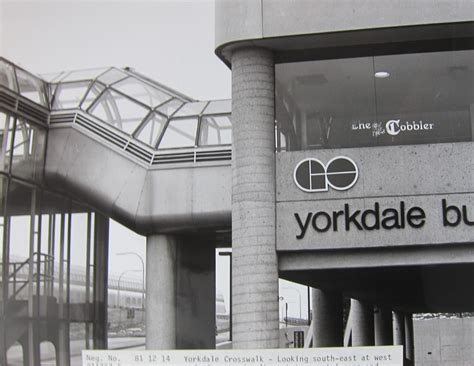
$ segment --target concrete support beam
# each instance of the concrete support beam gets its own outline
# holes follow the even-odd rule
[[[355,299],[351,299],[352,333],[352,346],[374,346],[374,319],[373,306],[362,302]]]
[[[277,348],[279,341],[278,306],[278,272],[275,245],[275,168],[274,63],[272,53],[266,49],[249,47],[234,50],[232,57],[232,110],[233,132],[233,188],[232,192],[233,304],[233,347],[237,349],[242,348]]]
[[[375,346],[389,345],[393,345],[393,330],[392,313],[391,309],[389,309],[382,307],[374,307],[374,319],[375,341]]]
[[[323,291],[318,289],[312,288],[311,292],[312,300],[313,328],[313,347],[343,347],[343,316],[342,295],[338,293]]]
[[[176,241],[174,237],[166,235],[151,235],[147,237],[146,274],[146,286],[147,290],[146,305],[146,348],[159,350],[162,349],[176,349]]]

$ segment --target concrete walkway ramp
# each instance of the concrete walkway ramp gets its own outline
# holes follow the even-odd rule
[[[45,178],[48,187],[68,193],[106,215],[113,218],[133,230],[144,235],[151,233],[196,230],[206,228],[213,230],[230,227],[231,209],[231,157],[230,146],[206,147],[196,147],[158,151],[151,148],[81,111],[70,113],[56,113],[51,117],[52,122],[48,135],[48,144],[45,168]]]

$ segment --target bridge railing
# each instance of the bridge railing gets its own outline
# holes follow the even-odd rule
[[[51,256],[44,253],[35,252],[32,257],[22,261],[9,262],[8,276],[6,278],[8,286],[8,300],[16,300],[30,282],[30,270],[33,271],[31,278],[31,286],[36,285],[37,290],[43,289],[43,295],[52,295],[54,278],[54,258]],[[3,270],[1,263],[0,268]]]

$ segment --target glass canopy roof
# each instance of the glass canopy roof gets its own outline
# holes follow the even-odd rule
[[[49,103],[47,93],[47,84],[40,78],[22,69],[2,58],[0,58],[0,86],[3,86],[45,107],[49,107]]]
[[[129,68],[121,69],[113,67],[63,72],[45,75],[41,78],[24,70],[0,57],[0,85],[13,91],[53,111],[70,110],[80,110],[156,149],[164,149],[199,146],[226,145],[231,144],[231,124],[230,120],[231,100],[207,101],[196,101],[140,74]]]

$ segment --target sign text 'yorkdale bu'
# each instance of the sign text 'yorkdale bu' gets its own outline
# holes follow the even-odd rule
[[[425,225],[427,217],[423,208],[419,206],[413,206],[402,200],[394,207],[382,207],[379,202],[375,202],[372,207],[363,210],[357,209],[352,209],[348,203],[341,204],[340,210],[328,211],[320,211],[300,213],[295,212],[294,216],[300,231],[296,235],[296,239],[303,239],[310,229],[318,233],[323,233],[329,231],[349,231],[400,230],[409,227],[416,229],[421,228]],[[354,161],[348,157],[340,156],[331,159],[326,165],[314,158],[307,158],[298,163],[294,171],[294,182],[299,189],[306,192],[325,192],[331,188],[337,190],[348,190],[356,184],[359,174],[358,168]],[[455,227],[461,225],[474,226],[474,218],[466,205],[459,206],[450,204],[445,197],[440,202],[440,214],[444,227]]]

